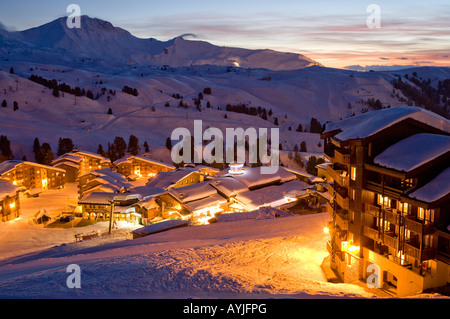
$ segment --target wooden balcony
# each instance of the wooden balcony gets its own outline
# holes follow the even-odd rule
[[[365,213],[369,214],[370,215],[378,218],[379,216],[379,212],[381,208],[378,206],[372,204],[366,203],[364,205],[365,209]]]
[[[343,210],[338,208],[336,212],[335,219],[336,225],[338,225],[339,226],[341,230],[348,230],[348,214]],[[333,217],[334,213],[335,213],[333,210],[332,204],[328,203],[326,208],[328,213]]]
[[[350,151],[345,149],[335,149],[334,152],[334,161],[344,165],[349,165],[350,163]]]
[[[398,214],[396,209],[386,208],[388,209],[384,209],[384,212],[385,220],[392,224],[399,225],[400,223],[400,215]]]
[[[330,195],[334,198],[335,194],[336,196],[336,201],[341,208],[344,209],[348,210],[349,208],[349,199],[347,194],[347,190],[343,188],[336,190],[332,187],[329,187],[328,190]]]
[[[332,165],[328,165],[327,168],[327,172],[332,179],[340,185],[344,187],[348,187],[349,185],[349,177],[347,171],[343,170],[337,170],[332,167]]]
[[[405,228],[411,231],[412,232],[422,235],[431,234],[434,230],[434,224],[423,224],[423,222],[413,216],[406,216],[405,219]]]
[[[367,237],[376,241],[380,240],[379,239],[379,234],[378,230],[368,226],[364,226],[363,230],[363,234]]]
[[[392,248],[397,249],[398,249],[398,236],[397,236],[392,233],[384,233],[383,238],[383,244]]]
[[[410,243],[405,243],[404,246],[404,253],[420,261],[428,260],[436,258],[437,253],[436,249],[430,248],[431,247],[426,247],[421,250],[421,249],[415,246]]]
[[[337,214],[336,215],[336,223],[341,229],[342,230],[348,230],[348,214],[339,213]]]

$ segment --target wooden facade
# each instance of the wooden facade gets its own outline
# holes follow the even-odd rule
[[[406,172],[380,166],[374,163],[374,158],[389,147],[411,136],[421,133],[430,133],[440,135],[450,135],[450,133],[414,119],[406,118],[384,128],[376,133],[356,139],[342,140],[334,137],[342,130],[324,132],[320,137],[325,140],[323,153],[331,163],[326,170],[333,180],[329,190],[332,199],[327,210],[333,219],[330,229],[331,238],[327,245],[331,258],[331,265],[346,283],[358,280],[366,280],[369,275],[366,270],[369,265],[376,264],[381,270],[383,288],[399,296],[405,296],[419,293],[426,289],[447,285],[450,280],[450,262],[449,235],[446,228],[450,221],[450,199],[448,194],[433,204],[411,199],[408,195],[420,187],[427,184],[432,178],[448,167],[450,160],[450,150],[442,156],[432,159],[413,170]]]
[[[135,178],[147,178],[155,176],[157,173],[170,171],[176,168],[172,166],[152,160],[148,158],[136,156],[128,156],[114,162],[115,170],[128,178],[132,176]]]
[[[20,204],[18,188],[12,184],[6,181],[0,180],[0,222],[6,222],[19,217],[20,213]]]

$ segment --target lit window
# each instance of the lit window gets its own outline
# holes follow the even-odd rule
[[[352,166],[351,169],[351,178],[354,182],[356,179],[356,167]]]
[[[418,207],[418,218],[422,220],[424,219],[424,215],[425,211],[422,207]]]
[[[391,207],[391,200],[386,196],[383,197],[382,195],[377,195],[377,204],[380,205],[384,206]]]

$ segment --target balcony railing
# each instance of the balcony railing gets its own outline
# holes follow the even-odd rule
[[[334,152],[334,157],[335,161],[344,165],[349,165],[350,163],[350,152],[349,150],[341,149],[335,149]]]
[[[398,237],[392,233],[384,233],[383,240],[383,244],[395,249],[398,249]]]
[[[348,230],[348,214],[345,214],[340,213],[336,214],[336,223],[341,229],[342,230]]]
[[[430,223],[431,224],[423,224],[421,220],[418,219],[414,216],[407,216],[405,219],[405,228],[411,231],[421,235],[424,235],[432,233],[434,229],[434,224]]]
[[[379,234],[378,230],[368,226],[364,226],[363,230],[363,234],[368,237],[376,241],[380,240],[379,239]]]
[[[437,253],[436,249],[430,248],[431,247],[426,247],[421,250],[421,249],[409,243],[405,243],[404,246],[404,253],[420,261],[428,260],[436,258]]]
[[[343,170],[337,170],[332,167],[332,165],[328,165],[327,167],[327,171],[331,178],[338,183],[338,184],[342,186],[347,187],[349,186],[349,177],[347,171]]]
[[[347,190],[342,188],[337,190],[336,191],[333,187],[329,187],[329,193],[333,198],[336,194],[336,201],[341,208],[348,210],[349,208],[349,199],[347,194]]]

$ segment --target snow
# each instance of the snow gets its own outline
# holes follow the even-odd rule
[[[4,198],[8,196],[10,197],[15,196],[19,188],[16,186],[6,181],[0,180],[0,201],[4,199]]]
[[[391,168],[399,171],[408,172],[415,169],[428,162],[450,151],[450,136],[424,133],[420,134],[417,134],[404,139],[397,143],[389,147],[380,154],[374,158],[374,163],[384,167]]]
[[[39,207],[44,208],[53,216],[68,206],[76,205],[77,195],[76,183],[68,183],[63,190],[43,192],[38,198],[24,198],[21,218],[0,225],[0,298],[9,298],[191,298],[376,298],[373,294],[366,291],[363,285],[328,283],[321,270],[322,261],[327,255],[326,242],[330,237],[323,234],[323,228],[332,218],[326,213],[307,215],[290,215],[277,209],[265,207],[255,212],[223,215],[216,224],[178,228],[132,240],[129,235],[138,227],[118,221],[119,229],[107,234],[108,222],[101,222],[90,226],[62,228],[48,228],[28,222],[28,217],[32,217],[39,211]],[[69,275],[66,270],[70,264],[78,264],[81,269],[81,289],[68,289],[65,283]],[[74,235],[80,233],[87,234],[98,230],[102,235],[86,240],[76,242]],[[442,297],[426,294],[427,298]]]
[[[286,203],[286,194],[295,191],[302,191],[306,189],[309,185],[303,182],[297,180],[293,180],[279,185],[269,186],[255,190],[249,190],[242,192],[238,193],[235,198],[246,207],[247,210],[253,210],[257,209],[262,206],[279,206],[282,204]]]
[[[450,168],[447,168],[436,177],[429,182],[425,185],[411,193],[408,196],[424,202],[431,203],[449,194],[450,192]]]
[[[378,110],[358,115],[336,122],[328,123],[323,134],[338,130],[340,132],[333,137],[339,140],[344,141],[354,139],[362,139],[373,135],[382,130],[408,118],[414,119],[445,132],[450,133],[450,121],[430,111],[417,107],[407,106],[409,107],[396,107]]]

